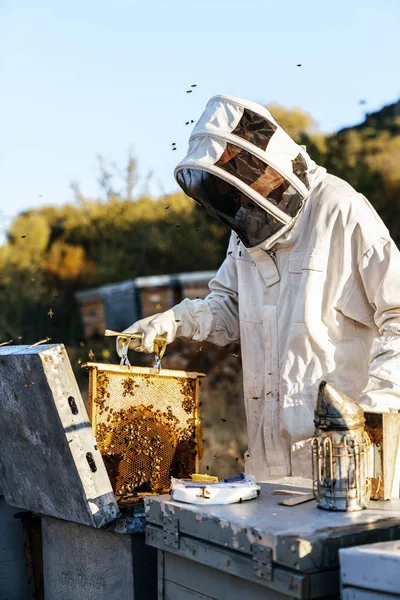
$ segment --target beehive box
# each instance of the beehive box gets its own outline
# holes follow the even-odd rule
[[[34,347],[16,346],[0,348],[0,473],[1,486],[7,503],[13,506],[99,528],[118,516],[118,508],[104,464],[91,429],[87,414],[65,347],[61,343]]]
[[[44,598],[62,600],[108,600],[113,597],[122,600],[154,600],[156,562],[153,549],[145,547],[143,506],[119,507],[97,444],[64,345],[32,346],[0,347],[0,480],[6,503],[41,514],[43,527]],[[21,600],[30,596],[26,580],[21,579],[25,560],[23,556],[21,524],[14,520],[10,525],[10,508],[6,509],[0,499],[0,519],[7,515],[7,529],[0,528],[0,600]],[[18,553],[13,546],[12,536],[16,527],[20,528],[21,546]]]
[[[45,599],[72,600],[155,600],[157,596],[156,574],[157,568],[157,559],[155,550],[145,545],[143,507],[134,507],[126,510],[118,520],[100,530],[49,517],[42,517],[43,542],[44,583]]]
[[[78,292],[76,296],[80,305],[80,309],[85,338],[90,339],[102,335],[106,327],[106,319],[103,299],[99,291],[100,290],[89,290],[84,292]]]
[[[389,600],[400,599],[400,541],[389,541],[340,550],[340,562],[342,593],[343,600]]]
[[[286,478],[278,482],[261,485],[261,494],[256,500],[225,506],[196,506],[172,501],[170,496],[146,498],[146,542],[157,548],[159,553],[159,600],[182,600],[192,598],[199,600],[242,600],[247,597],[254,600],[317,599],[338,599],[340,595],[339,548],[365,543],[400,538],[400,501],[372,502],[370,509],[354,513],[333,513],[318,509],[314,501],[294,506],[282,506],[277,503],[293,491],[309,493],[312,481],[290,478]]]
[[[29,574],[26,563],[26,558],[24,554],[24,547],[23,530],[20,521],[13,517],[19,510],[7,505],[0,491],[0,599],[15,600],[31,600],[31,596],[28,581]]]

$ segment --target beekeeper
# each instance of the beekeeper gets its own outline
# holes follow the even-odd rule
[[[400,408],[400,254],[387,229],[368,201],[348,184],[315,164],[304,149],[292,140],[263,106],[220,94],[211,99],[191,135],[188,153],[175,169],[175,177],[185,193],[232,230],[227,256],[210,286],[211,293],[204,299],[185,300],[168,311],[136,322],[126,332],[144,332],[140,350],[152,352],[155,335],[164,335],[169,344],[177,337],[187,340],[209,341],[222,346],[240,339],[243,370],[245,407],[247,420],[248,450],[245,456],[245,469],[260,480],[289,475],[310,475],[311,463],[307,440],[312,436],[314,411],[319,383],[324,380],[366,405],[387,411]],[[133,340],[130,347],[139,349]]]

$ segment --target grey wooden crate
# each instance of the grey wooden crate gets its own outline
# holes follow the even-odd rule
[[[341,582],[343,589],[343,593],[350,598],[352,594],[347,590],[348,586],[353,591],[360,588],[370,592],[372,598],[374,593],[383,594],[388,594],[392,597],[400,598],[400,541],[390,541],[370,544],[340,550],[340,562]]]
[[[14,514],[20,511],[18,509],[7,505],[3,496],[0,495],[0,600],[30,600],[31,596],[28,581],[28,573],[24,551],[23,531],[20,520],[14,518]]]
[[[82,398],[64,346],[60,344],[33,347],[17,346],[0,348],[0,482],[7,503],[42,514],[56,517],[96,527],[100,527],[116,518],[118,513],[118,506],[100,453],[97,447]]]
[[[197,506],[172,501],[169,495],[146,499],[147,543],[159,549],[163,554],[164,565],[172,564],[172,556],[212,570],[219,580],[230,581],[233,590],[237,577],[242,581],[242,585],[255,586],[268,598],[318,598],[339,597],[340,587],[338,549],[344,547],[383,540],[400,538],[400,501],[374,502],[369,509],[358,513],[330,513],[316,508],[315,501],[291,507],[278,505],[278,501],[285,497],[283,493],[292,490],[308,492],[310,487],[293,487],[300,485],[298,481],[286,478],[279,483],[263,484],[260,497],[252,501],[226,506]],[[171,585],[185,587],[180,579],[168,579],[161,569],[159,576],[159,600],[169,598]],[[210,593],[201,588],[203,577],[195,575],[195,569],[189,590],[206,597]],[[225,597],[211,594],[209,598]],[[183,562],[177,573],[184,570]],[[229,590],[229,585],[224,584],[223,589]]]
[[[157,584],[156,577],[156,550],[145,545],[144,531],[140,532],[140,519],[137,519],[139,527],[135,527],[134,518],[127,520],[123,518],[118,522],[100,530],[48,517],[42,517],[44,578],[45,598],[63,600],[155,600]]]
[[[159,570],[162,575],[163,585],[159,593],[159,600],[225,600],[229,597],[229,600],[288,600],[288,595],[266,588],[242,578],[238,575],[233,575],[219,571],[215,568],[203,565],[170,553],[159,551]]]

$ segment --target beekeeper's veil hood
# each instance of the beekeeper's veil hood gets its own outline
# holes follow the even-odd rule
[[[313,164],[304,149],[295,143],[278,124],[266,108],[255,103],[223,95],[212,97],[190,136],[188,153],[175,169],[175,178],[186,194],[198,202],[207,212],[216,217],[236,233],[246,247],[253,247],[266,241],[272,242],[291,228],[309,192],[309,172]]]

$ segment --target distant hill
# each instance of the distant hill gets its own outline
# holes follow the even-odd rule
[[[400,135],[400,99],[399,101],[385,106],[381,109],[375,112],[367,113],[363,122],[359,124],[339,130],[336,134],[338,136],[351,130],[356,130],[360,132],[365,132],[365,130],[385,131],[389,132],[392,136]]]

